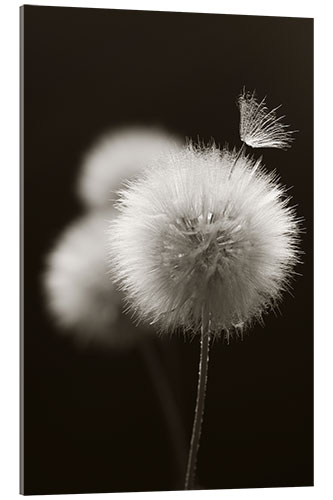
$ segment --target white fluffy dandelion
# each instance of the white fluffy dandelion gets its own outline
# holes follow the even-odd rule
[[[253,148],[275,148],[284,149],[288,148],[293,140],[292,134],[296,131],[288,130],[289,126],[281,123],[284,116],[277,116],[276,111],[281,107],[279,106],[271,110],[266,107],[265,98],[258,102],[255,92],[248,92],[245,89],[238,99],[238,104],[240,112],[240,136],[242,141],[249,146]]]
[[[122,191],[118,206],[121,215],[111,223],[110,260],[114,271],[127,297],[129,306],[137,316],[159,326],[162,331],[173,331],[178,328],[201,333],[201,348],[196,405],[184,489],[195,489],[195,473],[204,409],[208,367],[210,337],[224,334],[228,339],[231,332],[244,328],[274,306],[288,286],[298,254],[298,223],[295,212],[288,204],[284,189],[279,183],[275,175],[267,173],[260,163],[238,152],[220,151],[214,147],[202,148],[189,145],[180,151],[167,154],[144,171],[140,178],[129,183],[126,189]]]
[[[278,182],[275,175],[266,172],[260,162],[241,155],[235,164],[235,152],[221,151],[213,147],[200,149],[190,145],[176,153],[169,153],[144,172],[140,179],[129,183],[128,188],[122,191],[119,203],[120,215],[111,224],[110,235],[111,263],[125,293],[130,307],[139,317],[157,325],[163,330],[185,329],[199,331],[204,311],[211,333],[218,336],[246,326],[274,306],[288,286],[293,267],[297,260],[297,244],[298,226],[294,210],[288,206],[284,189]]]
[[[111,281],[107,271],[106,252],[106,230],[107,220],[113,217],[113,212],[108,211],[85,216],[68,227],[48,256],[44,280],[44,286],[49,310],[62,330],[75,338],[79,343],[99,342],[116,346],[124,346],[133,341],[136,334],[136,328],[121,328],[117,321],[121,311],[120,295]]]
[[[153,127],[129,127],[104,135],[85,156],[79,179],[78,188],[79,195],[87,207],[97,208],[109,205],[114,197],[114,193],[119,189],[123,181],[134,176],[151,161],[163,154],[168,150],[179,147],[179,140],[174,136]]]

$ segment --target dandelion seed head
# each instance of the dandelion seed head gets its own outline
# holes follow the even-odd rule
[[[266,105],[265,99],[259,102],[254,91],[252,94],[244,89],[238,100],[238,104],[240,112],[240,137],[242,141],[252,148],[275,148],[284,149],[288,148],[293,140],[293,131],[288,130],[289,125],[281,123],[284,116],[277,117],[276,111],[279,107],[269,110]]]
[[[107,221],[114,216],[114,212],[98,212],[84,216],[70,225],[60,237],[54,248],[47,257],[46,268],[43,278],[43,284],[46,295],[48,309],[60,330],[70,336],[82,345],[91,343],[121,347],[125,347],[134,341],[136,334],[136,328],[121,328],[118,321],[121,313],[121,296],[110,279],[107,268],[107,258],[106,233]]]
[[[120,215],[111,223],[110,262],[132,309],[138,317],[156,325],[163,331],[172,331],[178,328],[197,331],[200,326],[203,307],[209,312],[212,333],[217,336],[244,328],[272,307],[281,297],[281,293],[287,288],[293,267],[297,260],[297,240],[298,228],[295,214],[275,176],[266,172],[260,162],[242,155],[235,164],[236,152],[220,151],[214,147],[200,148],[189,145],[178,152],[167,154],[122,191],[119,203]]]
[[[174,136],[153,127],[128,127],[103,135],[85,155],[78,183],[78,194],[86,206],[92,208],[98,208],[110,205],[114,201],[115,193],[120,187],[123,181],[133,177],[153,159],[158,157],[167,150],[179,147],[179,140]]]

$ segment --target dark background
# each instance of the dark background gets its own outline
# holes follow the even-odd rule
[[[82,212],[74,188],[82,154],[104,130],[124,124],[158,124],[180,135],[239,146],[237,97],[244,84],[266,98],[270,108],[282,103],[287,123],[299,130],[292,148],[287,152],[276,150],[255,151],[256,156],[263,154],[268,169],[277,169],[284,183],[289,187],[299,215],[303,217],[306,233],[302,236],[303,264],[299,266],[292,296],[286,295],[277,315],[271,314],[242,341],[215,343],[212,347],[206,409],[198,467],[198,483],[203,489],[293,486],[313,485],[313,278],[312,274],[313,110],[313,21],[304,19],[24,6],[21,12],[24,25],[22,60],[24,64],[24,258],[24,461],[22,485],[25,494],[36,494],[180,489],[173,452],[154,390],[142,360],[135,349],[121,353],[99,349],[80,349],[55,329],[46,312],[40,283],[45,256],[68,223]],[[198,338],[190,342],[176,336],[156,341],[156,349],[167,372],[178,402],[188,441],[190,437],[195,400],[199,346]]]

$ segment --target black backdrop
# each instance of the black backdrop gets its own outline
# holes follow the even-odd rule
[[[299,131],[291,151],[262,150],[267,169],[277,169],[285,185],[293,186],[291,192],[306,229],[303,239],[304,263],[296,269],[301,274],[295,282],[293,296],[285,296],[279,315],[269,314],[264,327],[256,326],[243,342],[217,343],[212,348],[206,410],[198,468],[198,480],[202,488],[234,488],[312,485],[313,479],[313,341],[312,273],[313,109],[313,20],[301,19],[24,6],[22,13],[24,24],[23,42],[24,82],[24,471],[24,493],[31,494],[177,489],[174,460],[163,420],[142,362],[135,351],[116,353],[97,349],[81,350],[56,330],[46,314],[40,280],[45,256],[66,225],[82,212],[74,187],[82,154],[103,131],[122,124],[158,124],[183,136],[239,145],[236,98],[243,86],[256,90],[259,96],[268,95],[268,105],[282,104],[288,122]],[[189,440],[195,399],[199,342],[175,337],[156,341],[176,396]]]

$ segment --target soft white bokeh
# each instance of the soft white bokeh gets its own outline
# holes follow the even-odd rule
[[[85,216],[71,224],[60,237],[54,248],[47,257],[46,269],[43,278],[48,308],[61,331],[68,334],[82,344],[94,342],[120,347],[129,345],[139,337],[140,332],[129,324],[125,327],[118,321],[121,316],[121,297],[111,280],[107,269],[106,256],[106,233],[107,221],[114,217],[114,211],[108,210],[95,212]]]
[[[78,183],[78,192],[80,197],[87,206],[93,208],[106,206],[115,199],[117,190],[121,187],[122,182],[133,177],[151,162],[170,149],[179,149],[180,141],[176,137],[153,127],[129,127],[103,135],[85,155]]]

